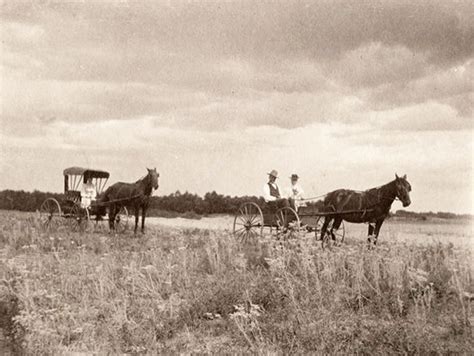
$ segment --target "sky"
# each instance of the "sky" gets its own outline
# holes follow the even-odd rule
[[[280,172],[279,186],[287,186],[291,173],[298,173],[307,197],[316,197],[339,188],[362,190],[386,183],[406,173],[412,189],[410,210],[473,213],[473,145],[474,3],[470,1],[253,1],[90,1],[73,2],[0,0],[0,189],[62,191],[64,167],[83,166],[110,171],[110,182],[134,181],[146,174],[146,168],[158,168],[161,188],[153,194],[162,195],[180,190],[201,194],[214,190],[225,195],[260,195],[270,169]],[[394,202],[393,210],[402,209],[400,202]]]

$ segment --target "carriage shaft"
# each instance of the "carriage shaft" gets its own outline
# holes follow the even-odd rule
[[[335,212],[325,212],[305,213],[299,213],[298,215],[301,217],[310,217],[335,216],[344,215],[348,214],[361,213],[365,214],[366,213],[371,212],[374,210],[372,209],[369,209],[365,210],[350,210]]]

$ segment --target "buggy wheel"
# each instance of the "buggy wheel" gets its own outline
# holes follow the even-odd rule
[[[114,222],[115,231],[119,233],[123,233],[124,232],[128,229],[129,223],[129,216],[127,208],[124,206],[122,206],[117,214],[116,214]]]
[[[53,198],[47,198],[42,204],[40,208],[40,218],[41,228],[44,230],[49,231],[54,228],[56,228],[59,224],[59,220],[61,217],[61,208],[57,200]]]
[[[68,225],[71,231],[78,232],[86,232],[92,229],[92,225],[90,220],[89,209],[81,207],[80,203],[75,203],[71,207],[67,215],[67,219]]]
[[[338,229],[333,229],[334,219],[332,219],[328,225],[324,236],[321,242],[323,249],[328,248],[335,246],[340,246],[344,243],[345,231],[344,221],[342,221]],[[324,222],[324,217],[321,217],[318,221],[318,229],[316,230],[316,234],[320,233],[322,226]]]
[[[285,207],[278,210],[275,215],[275,220],[277,233],[277,237],[283,237],[284,239],[293,238],[297,237],[300,231],[301,223],[298,215],[296,211],[289,207]]]
[[[262,212],[260,208],[257,204],[252,202],[248,202],[241,205],[235,215],[233,227],[233,234],[238,241],[244,243],[250,242],[252,240],[257,239],[263,235],[263,229],[264,225],[263,220],[263,216]]]

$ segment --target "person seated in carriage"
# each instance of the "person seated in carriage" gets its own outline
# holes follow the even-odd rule
[[[275,211],[280,208],[287,207],[291,207],[292,205],[288,199],[281,196],[279,188],[275,180],[278,178],[278,172],[275,170],[273,170],[268,174],[269,178],[268,182],[264,185],[263,190],[263,195],[264,199],[270,211]]]
[[[96,200],[97,192],[96,188],[92,181],[92,178],[88,177],[85,183],[83,184],[81,194],[81,206],[84,208],[89,208],[91,205],[92,201]]]
[[[295,210],[296,210],[297,212],[299,207],[304,205],[303,200],[303,196],[304,192],[299,183],[298,184],[299,176],[296,174],[292,174],[290,178],[291,182],[290,187],[288,187],[286,191],[286,195],[292,204]]]

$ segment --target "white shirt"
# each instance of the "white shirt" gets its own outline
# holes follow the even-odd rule
[[[82,188],[81,195],[81,203],[82,207],[86,208],[90,206],[92,200],[95,200],[97,192],[95,187],[93,183],[89,184],[85,183]]]
[[[302,201],[304,192],[300,185],[298,183],[296,184],[291,184],[291,186],[287,188],[285,192],[287,197],[287,198],[295,200],[294,201],[296,209],[297,208],[302,205],[301,199]]]
[[[266,202],[270,201],[274,201],[278,199],[280,199],[276,197],[272,196],[271,197],[269,184],[272,184],[273,187],[279,191],[280,191],[278,186],[276,183],[272,183],[268,182],[263,187],[263,191],[264,195],[263,196]],[[281,192],[280,193],[281,195]]]

